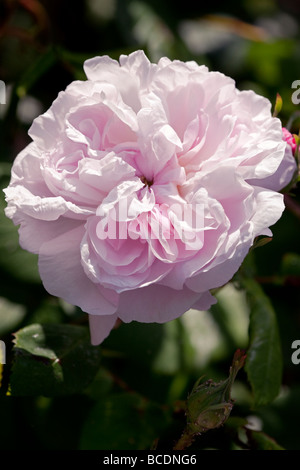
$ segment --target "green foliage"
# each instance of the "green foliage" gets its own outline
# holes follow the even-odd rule
[[[273,439],[271,437],[260,431],[248,431],[248,439],[251,446],[253,450],[283,450],[285,449],[281,446]]]
[[[232,438],[238,447],[242,449],[255,450],[284,450],[284,448],[277,443],[274,439],[267,434],[261,431],[254,430],[251,426],[246,419],[239,418],[235,417],[230,417],[226,424],[227,431],[231,434]]]
[[[243,284],[249,297],[250,312],[249,347],[247,353],[246,369],[254,394],[254,401],[255,405],[264,405],[273,401],[279,393],[282,377],[282,358],[280,340],[277,322],[276,315],[269,299],[264,293],[259,284],[252,279],[244,279]]]
[[[149,447],[157,439],[169,424],[169,418],[168,414],[163,407],[149,401],[135,393],[125,392],[121,393],[112,393],[103,400],[95,404],[90,411],[84,424],[80,442],[80,450],[142,450]]]
[[[15,334],[14,347],[14,360],[10,383],[10,392],[12,396],[35,395],[52,396],[77,393],[83,390],[90,382],[98,370],[101,358],[101,353],[99,348],[91,346],[88,328],[71,325],[60,325],[52,324],[46,325],[32,324],[20,330]]]

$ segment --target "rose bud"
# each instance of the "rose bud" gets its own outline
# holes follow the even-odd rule
[[[196,436],[223,425],[229,416],[235,402],[231,398],[231,389],[237,374],[244,364],[246,356],[243,351],[237,350],[233,358],[232,366],[230,367],[229,376],[226,380],[216,383],[210,380],[200,384],[201,378],[195,384],[187,400],[186,409],[187,424],[183,434],[176,445],[174,449],[180,450],[192,444]]]

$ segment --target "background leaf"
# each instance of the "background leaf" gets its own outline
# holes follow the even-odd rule
[[[284,450],[284,448],[278,444],[275,440],[266,434],[260,431],[247,430],[247,434],[249,442],[251,446],[251,450]]]
[[[78,393],[88,386],[99,368],[101,355],[99,347],[91,346],[88,328],[70,325],[45,324],[47,325],[33,324],[18,331],[15,335],[15,344],[14,348],[15,356],[10,384],[11,396],[37,395],[52,396]]]
[[[252,279],[244,279],[243,284],[246,290],[248,296],[250,308],[249,345],[245,368],[253,390],[255,406],[264,405],[273,401],[279,392],[282,376],[282,358],[280,340],[277,323],[276,315],[269,299],[264,293],[259,284]]]
[[[283,275],[288,276],[294,276],[300,278],[300,255],[296,253],[286,253],[283,258],[281,268]]]
[[[80,450],[133,450],[150,449],[155,439],[159,437],[168,424],[168,416],[164,408],[152,402],[147,400],[135,393],[126,392],[128,393],[118,393],[112,394],[104,400],[98,402],[91,410],[83,427],[80,445]]]

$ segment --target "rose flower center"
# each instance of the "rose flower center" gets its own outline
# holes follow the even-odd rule
[[[148,179],[144,176],[141,176],[140,178],[145,188],[146,186],[150,187],[152,186],[154,182],[152,178],[152,180],[146,180]]]

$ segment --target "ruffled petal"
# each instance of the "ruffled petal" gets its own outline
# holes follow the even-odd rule
[[[39,270],[41,278],[46,290],[52,295],[63,298],[66,301],[78,306],[85,312],[96,315],[111,315],[116,312],[118,297],[114,292],[106,289],[97,284],[93,283],[85,274],[81,265],[80,248],[81,240],[84,234],[84,227],[82,226],[69,231],[49,241],[42,244],[39,254]]]

